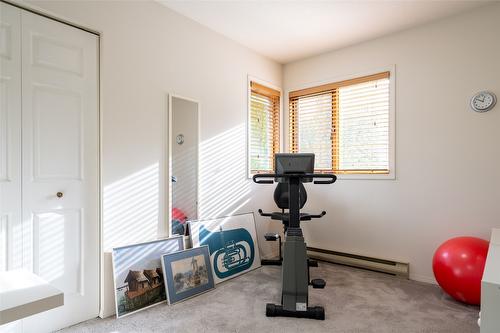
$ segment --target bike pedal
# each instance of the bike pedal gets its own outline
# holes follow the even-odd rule
[[[308,266],[311,267],[318,267],[318,262],[315,260],[308,259]]]
[[[282,260],[280,259],[261,259],[261,265],[268,265],[281,266],[282,264]]]
[[[274,241],[278,240],[279,236],[279,234],[273,233],[266,233],[264,236],[267,242],[268,241]]]
[[[314,289],[321,289],[325,288],[326,284],[326,282],[322,279],[312,279],[310,283]]]

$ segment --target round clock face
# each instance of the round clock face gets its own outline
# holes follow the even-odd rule
[[[486,92],[482,92],[478,93],[472,97],[471,102],[471,106],[474,111],[479,112],[485,112],[490,110],[495,106],[496,102],[496,97],[493,93],[484,91]]]

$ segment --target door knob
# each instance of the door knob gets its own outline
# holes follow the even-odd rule
[[[63,197],[63,193],[61,192],[57,192],[56,195],[58,198],[62,198]]]

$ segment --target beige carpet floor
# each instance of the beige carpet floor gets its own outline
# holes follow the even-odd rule
[[[290,332],[342,332],[361,333],[365,332],[440,333],[457,333],[480,332],[477,325],[478,307],[464,305],[456,302],[442,292],[438,286],[410,281],[379,273],[320,262],[320,267],[312,269],[312,276],[326,279],[327,285],[323,290],[310,289],[310,305],[323,305],[326,309],[326,321],[290,318],[266,318],[265,313],[265,304],[280,302],[280,267],[266,266],[221,284],[213,291],[171,306],[162,304],[120,319],[112,318],[91,320],[63,330],[63,332],[93,332],[114,333],[137,332]]]

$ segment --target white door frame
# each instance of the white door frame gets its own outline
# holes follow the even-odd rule
[[[102,168],[102,151],[103,123],[102,86],[103,74],[101,70],[102,56],[102,41],[103,35],[102,31],[87,27],[86,25],[78,23],[73,20],[54,13],[31,3],[21,0],[2,0],[3,2],[19,8],[50,19],[96,35],[98,40],[97,47],[98,48],[97,63],[98,71],[97,75],[98,123],[98,154],[97,158],[98,164],[98,199],[97,197],[98,204],[97,208],[98,212],[98,236],[99,240],[98,249],[99,253],[98,264],[99,284],[98,288],[99,292],[99,312],[101,313],[103,309],[103,301],[102,303],[104,273],[103,264],[104,264],[103,241],[103,206],[102,195],[103,191]]]
[[[1,0],[6,3],[27,11],[31,12],[35,14],[40,15],[53,20],[85,31],[94,34],[98,36],[102,35],[101,31],[88,27],[83,24],[80,24],[62,16],[54,13],[38,6],[34,4],[26,2],[25,0]]]
[[[198,100],[171,93],[166,95],[166,107],[164,121],[163,150],[162,173],[165,177],[161,183],[160,207],[161,211],[160,218],[165,218],[165,223],[160,223],[159,228],[159,234],[168,237],[172,236],[171,231],[172,207],[172,184],[171,180],[172,170],[172,112],[173,98],[183,99],[197,104],[197,148],[196,155],[197,159],[196,168],[196,174],[197,178],[196,187],[196,202],[197,200],[196,210],[197,218],[199,218],[199,197],[200,157],[200,118],[201,105]]]

